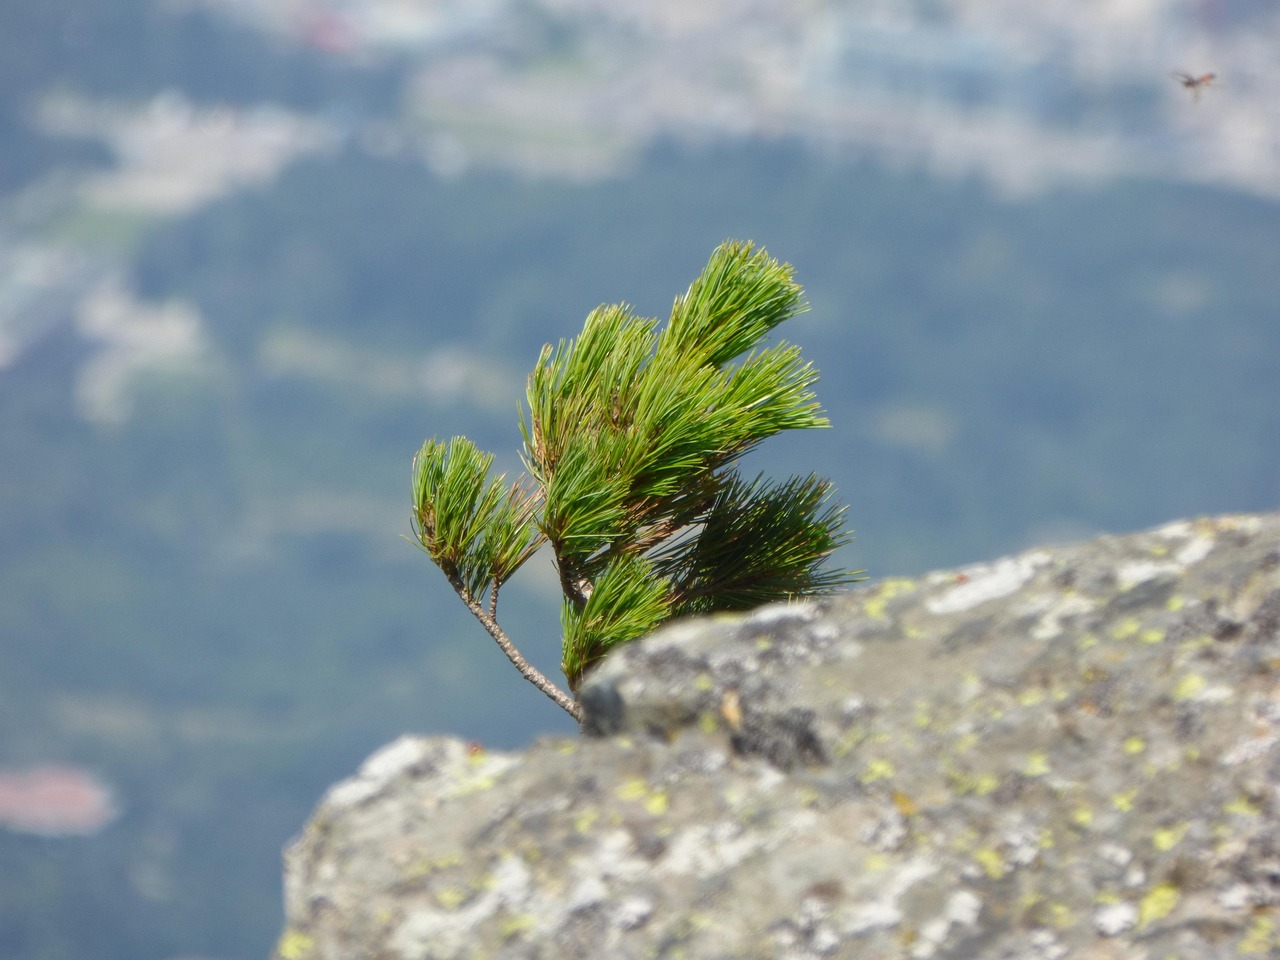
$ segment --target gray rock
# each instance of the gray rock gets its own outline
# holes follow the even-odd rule
[[[1280,514],[1195,520],[909,579],[881,581],[836,598],[674,624],[613,654],[585,683],[586,737],[539,741],[519,753],[486,752],[451,738],[404,737],[371,757],[355,777],[332,788],[286,856],[286,928],[276,950],[279,960],[387,958],[1019,958],[1280,957]]]

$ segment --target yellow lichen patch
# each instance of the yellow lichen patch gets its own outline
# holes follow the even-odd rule
[[[915,706],[915,723],[918,728],[922,729],[926,729],[933,723],[933,717],[929,710],[927,701],[919,700]]]
[[[1224,805],[1223,809],[1225,813],[1246,816],[1255,816],[1259,815],[1260,811],[1258,806],[1246,796],[1241,795]]]
[[[1044,690],[1037,688],[1033,688],[1021,692],[1018,696],[1018,702],[1025,707],[1033,706],[1044,701],[1046,696]]]
[[[1190,823],[1180,823],[1156,830],[1152,839],[1152,843],[1156,850],[1164,852],[1173,848],[1183,839],[1189,828]]]
[[[406,875],[416,877],[425,877],[443,870],[458,866],[463,863],[462,853],[454,852],[440,856],[415,860],[406,867]]]
[[[1048,755],[1045,751],[1036,751],[1029,755],[1023,768],[1023,775],[1030,777],[1037,777],[1047,775],[1050,771],[1050,767]]]
[[[887,599],[882,596],[876,596],[868,599],[864,602],[864,611],[869,618],[879,620],[887,620]]]
[[[576,813],[573,819],[573,823],[575,831],[580,834],[586,834],[594,825],[598,821],[600,814],[598,809],[594,807],[588,807]]]
[[[887,619],[887,604],[892,599],[915,588],[915,582],[909,579],[888,579],[881,583],[873,596],[864,601],[863,608],[867,616],[873,619]]]
[[[832,753],[837,759],[846,756],[865,741],[867,737],[865,730],[855,727],[842,735],[832,746]]]
[[[535,918],[527,914],[512,914],[502,918],[499,923],[498,928],[500,935],[505,939],[510,939],[536,926]]]
[[[633,778],[622,785],[617,792],[617,796],[624,801],[643,801],[645,808],[651,815],[658,816],[666,812],[669,806],[669,797],[665,790],[651,790],[642,778]]]
[[[999,879],[1003,877],[1006,871],[1005,863],[999,852],[993,848],[987,847],[975,851],[974,856],[975,860],[981,865],[988,876],[993,879]]]
[[[1280,949],[1280,939],[1277,935],[1275,923],[1269,916],[1255,916],[1237,946],[1237,953],[1247,956],[1269,954],[1275,949]]]
[[[1134,788],[1130,790],[1119,792],[1113,795],[1112,799],[1112,803],[1115,809],[1120,812],[1128,812],[1132,810],[1134,803],[1139,792],[1139,788]]]
[[[491,790],[496,784],[496,779],[491,776],[473,776],[458,783],[454,791],[454,796],[462,796]]]
[[[1076,922],[1072,911],[1067,905],[1059,902],[1049,903],[1048,912],[1050,924],[1057,929],[1062,930],[1072,927]]]
[[[1148,628],[1141,631],[1138,636],[1140,642],[1147,645],[1152,645],[1163,642],[1166,636],[1164,631],[1156,628]]]
[[[1122,619],[1111,628],[1110,635],[1114,640],[1126,640],[1131,638],[1138,634],[1142,627],[1141,621],[1134,617],[1127,617]]]
[[[960,853],[968,853],[977,847],[978,842],[984,837],[974,827],[965,827],[953,836],[950,840],[950,845],[952,849]]]
[[[666,813],[669,808],[669,794],[664,790],[655,790],[648,795],[645,800],[645,808],[649,814],[656,816],[660,816]]]
[[[519,846],[518,851],[521,858],[525,863],[530,865],[538,863],[544,856],[544,849],[535,843],[526,841]]]
[[[1181,678],[1174,687],[1173,695],[1175,700],[1184,701],[1192,699],[1205,689],[1207,682],[1204,677],[1194,673],[1188,673]]]
[[[1000,778],[994,774],[988,773],[976,775],[973,779],[973,786],[972,793],[977,796],[987,796],[996,791],[1000,785]]]
[[[1090,649],[1099,643],[1099,639],[1097,635],[1091,632],[1087,632],[1081,635],[1077,643],[1077,647],[1080,651],[1084,651]]]
[[[1176,595],[1172,595],[1166,602],[1166,608],[1171,612],[1179,612],[1185,605],[1185,600],[1182,596]]]
[[[697,690],[705,692],[711,690],[714,686],[714,680],[708,673],[701,673],[696,677],[694,685]]]
[[[460,906],[468,899],[467,892],[460,888],[451,886],[441,888],[434,891],[435,901],[444,909],[450,911],[456,910]]]
[[[1072,822],[1081,827],[1087,829],[1092,825],[1094,814],[1092,808],[1086,805],[1081,805],[1072,810],[1071,817]]]
[[[886,870],[890,865],[890,860],[884,853],[872,853],[865,857],[863,861],[863,870],[866,872],[878,872]]]
[[[314,949],[314,941],[312,937],[295,929],[288,929],[283,933],[276,947],[276,955],[283,960],[302,960]]]
[[[889,760],[881,758],[875,758],[868,762],[862,781],[868,783],[890,778],[894,775],[895,769],[893,765]]]
[[[646,796],[649,791],[646,782],[641,778],[632,778],[621,785],[617,790],[617,795],[619,799],[626,801],[637,800]]]
[[[1140,901],[1138,923],[1140,929],[1169,915],[1177,905],[1181,896],[1180,892],[1177,887],[1166,882],[1154,888]]]
[[[1134,735],[1127,738],[1123,743],[1123,748],[1126,754],[1135,755],[1144,752],[1146,748],[1146,742],[1142,737]]]

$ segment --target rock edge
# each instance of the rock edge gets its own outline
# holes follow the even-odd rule
[[[1193,520],[908,579],[885,580],[829,600],[764,607],[747,615],[678,622],[614,653],[584,684],[588,737],[544,740],[513,754],[483,751],[450,737],[404,737],[370,757],[356,776],[331,788],[286,856],[286,928],[273,955],[280,960],[387,958],[1059,958],[1204,958],[1280,956],[1280,513]]]

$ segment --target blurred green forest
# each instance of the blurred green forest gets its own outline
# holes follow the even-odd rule
[[[76,406],[77,379],[98,348],[63,322],[0,374],[0,758],[9,767],[53,759],[92,766],[117,788],[124,815],[98,837],[56,840],[0,832],[0,958],[264,957],[280,925],[280,850],[327,786],[401,731],[449,733],[508,748],[572,725],[508,667],[427,560],[399,537],[408,530],[409,462],[425,436],[465,433],[517,470],[517,402],[541,344],[575,334],[594,305],[622,300],[662,318],[722,239],[749,238],[794,265],[813,307],[786,331],[824,375],[816,390],[833,423],[830,433],[778,438],[752,456],[760,470],[780,474],[812,469],[833,478],[858,535],[845,561],[881,577],[982,560],[1058,537],[1133,529],[1199,513],[1275,509],[1280,498],[1280,211],[1276,202],[1208,188],[1133,180],[1006,201],[974,181],[945,181],[806,151],[797,144],[745,142],[700,150],[662,144],[625,176],[588,185],[539,181],[479,170],[440,180],[415,160],[370,156],[356,143],[294,165],[269,186],[237,194],[177,221],[144,223],[119,253],[140,296],[196,303],[210,339],[207,364],[136,379],[132,415],[121,424],[92,424]],[[23,123],[30,98],[54,79],[102,95],[143,96],[172,85],[199,102],[278,101],[335,114],[395,113],[396,65],[356,70],[283,48],[200,13],[161,15],[145,0],[0,5],[0,192],[32,182],[51,164],[108,163],[96,148],[43,139]],[[527,654],[551,672],[558,661],[558,592],[544,570],[530,569],[504,591],[504,622]]]

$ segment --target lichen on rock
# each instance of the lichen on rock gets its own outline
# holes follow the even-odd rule
[[[332,788],[286,856],[286,926],[278,958],[851,958],[1262,957],[1280,954],[1280,514],[1196,520],[857,589],[838,597],[673,624],[612,654],[583,684],[586,737],[542,740],[516,753],[476,751],[457,739],[405,737],[374,755],[354,778]]]

